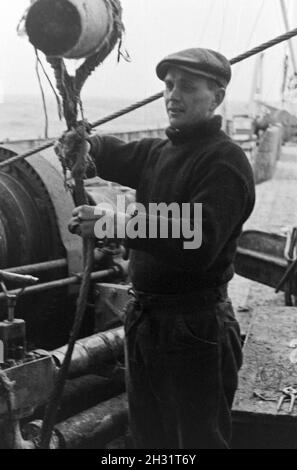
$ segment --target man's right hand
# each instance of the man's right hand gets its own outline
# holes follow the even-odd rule
[[[72,217],[68,225],[69,232],[88,238],[93,238],[104,239],[107,237],[113,240],[118,239],[125,238],[125,231],[127,223],[131,220],[131,215],[124,212],[117,212],[111,207],[83,205],[75,208],[72,213]],[[100,235],[96,232],[95,227],[97,221],[104,217],[106,225],[112,228],[112,235],[108,235],[107,232]]]
[[[76,234],[85,237],[91,237],[91,238],[95,237],[94,228],[96,221],[100,219],[103,214],[95,214],[95,206],[83,205],[75,208],[72,213],[72,217],[68,225],[68,229],[72,234]]]

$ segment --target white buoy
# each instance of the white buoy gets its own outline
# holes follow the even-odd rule
[[[31,43],[38,49],[42,51],[47,55],[73,59],[79,59],[87,57],[99,50],[109,33],[113,25],[113,18],[110,3],[106,0],[36,0],[29,9],[26,21],[26,29]]]

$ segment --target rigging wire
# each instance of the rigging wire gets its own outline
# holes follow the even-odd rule
[[[210,7],[207,14],[206,20],[204,24],[204,27],[200,36],[199,40],[199,44],[201,44],[203,40],[209,24],[210,20],[210,18],[212,14],[216,0],[212,0]]]
[[[218,50],[221,50],[222,43],[223,41],[225,25],[226,16],[227,4],[228,0],[224,0],[222,5],[223,7],[222,23],[220,37],[219,36],[219,41]]]
[[[285,100],[285,96],[288,84],[289,66],[290,61],[289,60],[289,47],[288,43],[284,43],[284,48],[283,46],[285,58],[283,68],[284,68],[283,73],[283,81],[281,85],[281,91],[280,89],[281,96],[281,100],[282,104],[285,104],[286,98]],[[274,16],[276,28],[277,31],[282,31],[284,23],[283,22],[283,15],[280,2],[277,2],[277,12],[278,14]]]
[[[280,83],[279,87],[279,91],[280,95],[279,100],[283,105],[286,102],[290,101],[290,98],[284,99],[284,96],[288,87],[288,78],[289,62],[291,66],[291,61],[288,61],[289,53],[289,47],[288,43],[284,43],[283,51],[285,58],[282,64],[277,66],[277,71],[273,77],[269,82],[269,86],[267,87],[267,91],[265,94],[265,99],[269,100],[271,97],[271,92],[275,85],[278,78]],[[283,31],[284,28],[283,15],[280,2],[277,2],[277,14],[272,16],[274,16],[274,20],[276,31]],[[281,72],[283,73],[281,78]]]
[[[233,55],[234,55],[236,51],[235,48],[239,47],[238,46],[239,38],[241,27],[244,5],[243,1],[240,2],[240,6],[239,13],[237,19],[237,25],[235,37]]]
[[[266,92],[264,97],[264,101],[269,101],[269,100],[271,97],[272,91],[277,81],[278,80],[280,79],[282,71],[280,67],[278,65],[276,73],[273,73],[273,74]]]
[[[289,58],[288,54],[286,54],[284,59],[284,63],[283,68],[284,66],[283,74],[283,78],[281,88],[281,92],[282,104],[286,103],[285,102],[285,95],[287,90],[288,82],[288,74]]]
[[[54,85],[53,85],[49,76],[39,56],[38,51],[36,48],[35,51],[37,58],[39,64],[53,92],[56,99],[58,112],[59,119],[62,120],[63,116],[63,113],[62,104],[57,92],[56,91]]]
[[[244,49],[248,49],[249,46],[253,36],[255,32],[259,22],[262,11],[264,6],[265,0],[262,0],[257,14],[249,36],[248,40]],[[237,68],[233,77],[233,80],[237,79],[240,72],[241,72],[242,68],[241,66]]]
[[[248,49],[250,45],[252,38],[255,32],[259,22],[262,12],[265,2],[265,0],[262,0],[261,4],[255,19],[251,32],[246,45],[244,49]]]
[[[264,101],[269,101],[270,96],[271,98],[271,93],[274,87],[275,87],[276,82],[280,77],[280,73],[281,69],[278,65],[276,71],[276,66],[273,74],[272,75],[268,85],[265,90],[267,90],[264,96]],[[283,17],[280,2],[277,2],[277,15],[273,15],[274,17],[274,21],[276,28],[276,30],[281,32],[283,29]],[[287,54],[289,48],[288,47],[288,43],[284,43],[284,53]]]
[[[37,50],[35,49],[36,58],[35,69],[39,86],[41,94],[43,108],[45,121],[44,136],[45,139],[48,139],[48,128],[49,124],[47,108],[45,96],[43,87],[40,74],[39,71],[39,63]]]
[[[278,12],[279,14],[275,17],[275,21],[279,30],[279,31],[283,31],[284,25],[284,21],[282,8],[280,2],[278,2]],[[291,57],[290,52],[290,44],[288,43],[287,42],[284,46],[284,53],[286,53],[288,52],[290,57]],[[290,61],[291,67],[293,64],[293,68],[294,67],[292,59]],[[295,46],[295,43],[294,44]]]

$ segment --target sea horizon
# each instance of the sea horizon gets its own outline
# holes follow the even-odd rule
[[[37,95],[6,95],[0,105],[0,141],[8,141],[29,139],[41,139],[45,137],[45,119],[41,97]],[[104,133],[123,132],[152,129],[163,128],[167,127],[168,123],[163,101],[161,99],[138,110],[132,112],[100,127],[100,131]],[[83,101],[84,117],[91,123],[134,103],[140,98],[127,98],[117,97],[107,98],[88,96]],[[48,120],[48,138],[54,138],[60,135],[66,128],[64,120],[59,120],[57,104],[54,96],[46,97]],[[227,112],[229,119],[234,114],[247,113],[247,103],[233,102],[226,101]]]

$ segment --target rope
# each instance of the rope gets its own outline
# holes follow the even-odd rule
[[[250,50],[230,60],[230,64],[233,65],[243,61],[266,50],[290,39],[297,35],[297,28],[291,31],[281,35]],[[129,113],[163,97],[163,91],[150,97],[124,108],[97,121],[90,125],[91,129],[95,128]],[[55,144],[55,140],[52,141],[35,149],[16,156],[0,163],[0,169],[1,169],[31,156],[51,147]]]
[[[86,139],[89,129],[88,123],[84,122],[77,123],[78,105],[82,111],[80,95],[81,90],[86,80],[97,66],[102,62],[121,39],[124,28],[121,18],[121,6],[118,0],[105,0],[110,16],[110,27],[103,45],[89,57],[85,61],[77,70],[75,76],[69,76],[63,58],[46,57],[53,68],[56,80],[57,88],[63,100],[63,110],[68,129],[71,133],[71,139],[68,133],[64,134],[57,147],[60,160],[62,164],[66,182],[66,171],[70,169],[74,183],[74,199],[77,206],[89,203],[87,197],[84,186],[84,178],[86,174]],[[87,304],[93,265],[95,241],[91,238],[83,239],[84,270],[78,298],[73,326],[70,335],[66,354],[58,374],[55,386],[44,416],[40,440],[37,446],[44,450],[49,448],[52,434],[56,421],[57,415],[68,373],[75,344],[79,334]]]
[[[84,240],[84,247],[86,250],[85,267],[77,305],[75,318],[68,345],[64,360],[58,375],[56,384],[44,417],[40,443],[39,446],[42,449],[48,449],[52,433],[53,428],[56,422],[56,417],[65,383],[71,360],[72,355],[82,322],[84,313],[87,303],[87,298],[90,285],[90,276],[92,271],[93,261],[94,242],[90,239],[88,241]]]
[[[84,84],[88,78],[93,72],[106,58],[114,48],[118,41],[121,48],[121,41],[124,30],[124,26],[121,20],[122,13],[122,9],[118,0],[104,0],[106,5],[109,16],[109,28],[104,41],[84,62],[77,70],[75,76],[70,76],[67,71],[65,64],[62,58],[46,56],[48,62],[53,68],[56,80],[57,88],[62,98],[65,118],[68,126],[68,130],[76,127],[77,117],[77,109],[80,102],[80,93]]]

